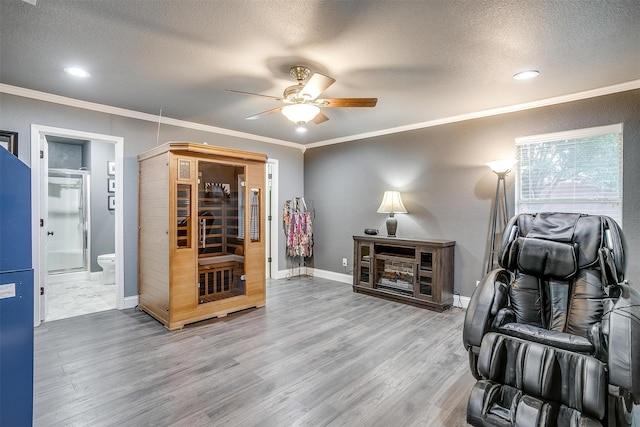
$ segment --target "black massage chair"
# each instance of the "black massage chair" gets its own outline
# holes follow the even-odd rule
[[[466,313],[463,335],[464,346],[468,351],[471,371],[477,380],[470,393],[467,409],[467,422],[475,426],[627,426],[632,424],[634,404],[640,403],[640,294],[624,280],[626,266],[624,237],[616,222],[605,216],[558,213],[519,214],[509,221],[503,234],[498,252],[499,267],[487,274],[475,289]]]

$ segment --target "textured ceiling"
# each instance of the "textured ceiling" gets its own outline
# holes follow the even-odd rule
[[[127,109],[162,116],[301,144],[331,140],[545,99],[640,80],[640,1],[515,0],[503,1],[461,0],[388,1],[275,0],[183,1],[71,1],[37,0],[35,5],[19,0],[0,0],[0,83]],[[304,136],[294,132],[295,125],[278,113],[252,121],[244,118],[281,105],[273,99],[227,92],[227,88],[281,97],[284,88],[296,82],[287,73],[291,65],[306,65],[337,80],[322,97],[378,97],[376,108],[323,109],[330,121],[310,127]],[[93,76],[81,81],[64,74],[62,68],[73,64],[85,67]],[[511,75],[529,67],[542,71],[540,77],[531,81],[514,81]]]

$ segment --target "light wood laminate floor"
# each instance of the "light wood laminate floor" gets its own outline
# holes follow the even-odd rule
[[[182,330],[170,332],[145,313],[132,309],[121,311],[113,310],[45,323],[35,329],[35,377],[34,426],[429,426],[464,426],[467,396],[474,381],[469,371],[461,337],[464,312],[456,308],[439,313],[352,292],[350,285],[317,278],[303,277],[267,282],[267,306],[187,326]]]

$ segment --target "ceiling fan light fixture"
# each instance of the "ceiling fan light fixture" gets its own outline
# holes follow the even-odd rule
[[[295,129],[297,133],[302,134],[306,133],[307,132],[307,128],[303,125],[300,125]]]
[[[311,104],[299,103],[285,106],[281,110],[282,114],[284,115],[291,121],[298,124],[302,124],[306,123],[310,121],[320,112],[320,108],[318,106]]]

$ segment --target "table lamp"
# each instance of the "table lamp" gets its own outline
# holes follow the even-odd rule
[[[397,219],[393,216],[397,213],[408,213],[401,199],[400,193],[397,191],[385,191],[382,202],[377,211],[379,213],[389,213],[389,217],[386,221],[386,225],[388,237],[395,237],[397,228]]]

